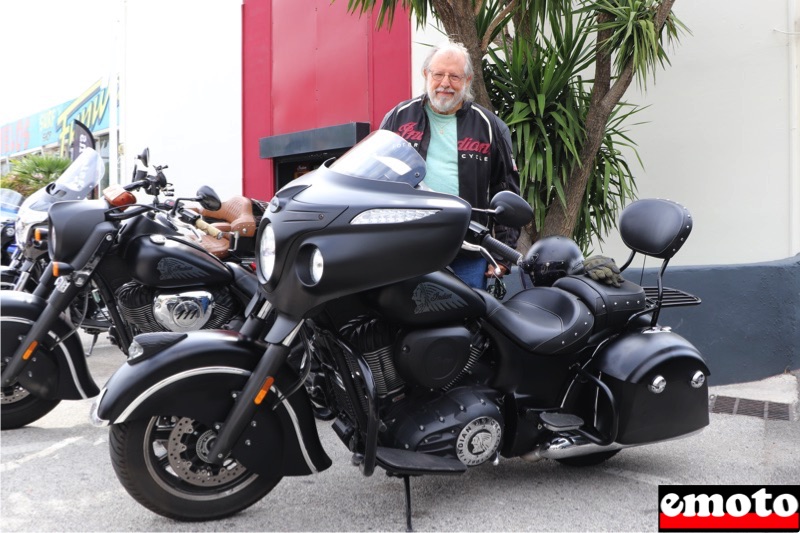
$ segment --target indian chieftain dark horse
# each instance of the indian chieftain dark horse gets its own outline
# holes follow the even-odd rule
[[[657,322],[660,310],[667,305],[699,303],[692,295],[661,286],[647,290],[627,280],[619,288],[598,283],[583,275],[566,275],[550,285],[525,289],[502,303],[485,291],[471,289],[446,269],[466,240],[512,261],[524,271],[533,271],[536,257],[524,257],[492,237],[488,227],[471,220],[474,210],[460,198],[416,188],[425,175],[424,160],[399,136],[378,130],[340,159],[292,182],[277,193],[260,223],[257,256],[260,291],[249,305],[249,319],[238,332],[153,333],[136,336],[128,362],[113,375],[92,408],[96,425],[111,424],[110,451],[113,465],[123,486],[138,502],[156,513],[179,520],[212,520],[236,513],[267,495],[283,477],[321,472],[332,464],[320,443],[307,389],[303,386],[313,365],[323,400],[335,415],[332,426],[365,476],[380,468],[405,480],[408,527],[411,523],[409,476],[456,473],[504,457],[547,458],[575,465],[597,464],[626,447],[649,444],[692,434],[708,424],[706,365],[695,346]],[[625,208],[618,227],[631,251],[670,261],[692,229],[687,209],[666,200],[640,200]],[[506,191],[494,196],[488,215],[493,222],[518,227],[531,220],[531,208],[518,196]],[[288,362],[291,345],[299,338],[307,349],[298,374]]]

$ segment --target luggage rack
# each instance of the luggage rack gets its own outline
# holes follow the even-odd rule
[[[661,307],[673,307],[699,305],[702,300],[698,297],[678,289],[664,287],[662,292]],[[654,286],[649,287],[643,287],[648,307],[652,308],[657,305],[659,288]]]

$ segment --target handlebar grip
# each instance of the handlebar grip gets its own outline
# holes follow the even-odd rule
[[[195,223],[195,225],[197,228],[211,236],[216,238],[219,234],[223,233],[219,229],[209,224],[199,217]]]
[[[518,264],[523,257],[524,256],[504,243],[488,235],[482,240],[482,246],[489,251],[498,255],[505,259],[509,260],[513,264]]]

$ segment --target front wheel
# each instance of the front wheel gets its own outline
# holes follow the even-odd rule
[[[51,411],[59,404],[60,400],[50,400],[37,397],[31,394],[24,388],[17,383],[13,386],[2,389],[2,402],[0,412],[0,429],[5,430],[23,427],[39,419]]]
[[[236,513],[255,503],[271,491],[283,477],[279,474],[267,476],[254,474],[230,456],[220,467],[207,462],[207,455],[217,435],[214,430],[191,418],[171,416],[159,416],[146,419],[139,419],[111,427],[109,441],[112,464],[123,487],[137,502],[156,513],[172,519],[187,521],[216,520]]]

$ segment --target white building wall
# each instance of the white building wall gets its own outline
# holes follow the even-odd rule
[[[784,258],[800,253],[800,147],[798,106],[800,29],[800,0],[707,0],[702,1],[678,0],[673,10],[692,32],[667,51],[672,64],[657,72],[656,80],[645,92],[632,85],[624,100],[647,107],[637,119],[646,123],[630,128],[630,135],[637,143],[644,170],[632,156],[629,161],[637,179],[639,197],[662,197],[679,201],[690,209],[695,220],[694,231],[681,252],[673,259],[672,264],[730,264],[758,262]],[[622,260],[629,254],[615,232],[594,250]],[[424,90],[421,77],[417,77],[426,48],[416,43],[412,49],[415,95]],[[413,35],[414,42],[430,43],[443,39],[441,33],[430,29]]]
[[[136,155],[149,146],[152,164],[169,165],[165,173],[179,196],[192,196],[201,185],[213,186],[223,200],[242,192],[242,100],[241,96],[242,0],[221,0],[199,3],[188,0],[124,0],[121,27],[123,38],[122,53],[118,60],[121,78],[120,101],[120,139],[124,152],[121,156],[122,180],[126,184],[130,179]]]

